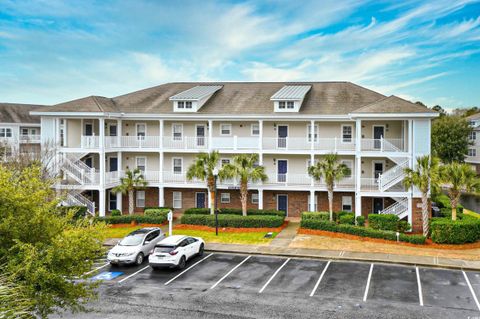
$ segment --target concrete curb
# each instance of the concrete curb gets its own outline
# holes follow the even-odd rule
[[[431,257],[404,255],[400,255],[380,254],[386,256],[386,258],[381,258],[376,254],[367,254],[361,253],[368,256],[354,256],[360,253],[342,251],[335,251],[309,252],[304,249],[271,249],[267,246],[254,246],[253,249],[242,249],[239,247],[212,247],[213,245],[218,246],[220,244],[207,244],[206,251],[212,252],[225,253],[276,256],[321,259],[325,259],[351,261],[369,262],[406,265],[411,266],[418,266],[436,268],[442,268],[459,270],[480,271],[480,262],[474,261],[467,261],[456,259],[446,259],[435,257]],[[434,262],[427,262],[420,259],[430,258]],[[468,263],[474,263],[479,265],[471,265]],[[416,259],[410,260],[407,259]]]

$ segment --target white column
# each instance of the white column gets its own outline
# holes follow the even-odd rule
[[[359,192],[357,192],[355,198],[355,216],[361,216],[362,214],[362,198]]]
[[[121,142],[123,133],[122,132],[122,121],[123,120],[119,119],[117,121],[117,146],[120,147],[121,147]]]
[[[213,133],[213,122],[212,120],[208,120],[208,148],[210,152],[213,148],[213,139],[212,141]]]
[[[163,171],[164,169],[164,154],[162,150],[160,153],[159,151],[159,181],[162,185],[164,181]]]
[[[410,158],[409,168],[413,168],[414,159],[413,156],[413,120],[408,120],[408,151]]]
[[[165,205],[164,191],[164,187],[159,187],[159,205],[160,207],[164,207]]]
[[[117,153],[117,162],[118,172],[123,171],[123,164],[122,153],[123,152],[119,151]]]
[[[100,118],[99,121],[99,146],[102,151],[104,150],[104,149],[105,143],[104,145],[105,139],[105,120],[104,118]]]
[[[258,209],[263,209],[263,189],[259,189],[258,192]]]
[[[361,176],[362,172],[361,157],[361,146],[362,138],[361,134],[362,128],[362,121],[357,118],[355,128],[356,128],[355,141],[355,178],[356,182],[355,183],[355,216],[361,216],[362,212],[362,207],[361,186]]]
[[[309,211],[315,211],[315,192],[314,190],[310,190],[310,196],[309,200],[310,198],[309,205]]]
[[[313,120],[311,120],[310,125],[310,130],[311,142],[310,144],[311,148],[312,153],[314,149],[315,135],[315,121]],[[307,129],[307,133],[308,135],[308,131]],[[312,164],[313,166],[313,161]]]
[[[122,204],[123,197],[121,192],[117,193],[116,195],[117,209],[121,211],[122,213],[123,209],[122,206],[123,202]],[[110,196],[112,196],[111,194]]]
[[[101,188],[103,189],[99,189],[99,216],[101,217],[105,216],[106,208],[106,193],[105,189]]]
[[[263,149],[263,120],[259,120],[258,122],[259,126],[259,134],[258,147],[260,151],[260,153]]]
[[[162,118],[159,122],[159,147],[161,151],[162,153],[163,151],[163,144],[164,126],[164,121]]]
[[[411,194],[409,194],[407,198],[408,198],[408,223],[413,226],[412,221],[413,223],[413,202]]]

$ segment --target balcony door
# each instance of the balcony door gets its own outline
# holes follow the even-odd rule
[[[205,146],[206,143],[205,139],[206,135],[206,129],[205,125],[201,124],[197,124],[199,125],[196,125],[196,145],[197,147],[201,147]]]
[[[282,149],[287,148],[288,127],[287,125],[279,125],[278,128],[278,136],[277,147]]]
[[[384,200],[383,198],[379,198],[375,197],[374,199],[373,197],[373,213],[376,214],[377,214],[384,209]]]
[[[277,182],[286,182],[287,180],[288,165],[288,161],[286,160],[278,160],[277,163]]]
[[[385,130],[384,126],[373,126],[373,130],[374,146],[375,149],[380,149],[381,147],[381,140],[384,136],[384,130]]]
[[[93,123],[91,122],[85,122],[84,125],[84,135],[87,136],[93,136]]]
[[[373,164],[373,175],[376,181],[380,176],[382,173],[383,175],[384,167],[384,162],[382,161],[374,161]]]
[[[109,157],[109,171],[111,172],[118,171],[118,161],[117,157]]]

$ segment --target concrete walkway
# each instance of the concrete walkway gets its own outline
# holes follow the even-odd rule
[[[402,255],[379,253],[371,253],[355,252],[332,250],[310,249],[300,248],[289,248],[284,246],[276,246],[271,244],[267,246],[255,245],[225,244],[215,243],[206,243],[206,250],[214,252],[251,254],[270,255],[277,255],[289,257],[299,257],[342,260],[351,260],[371,262],[391,263],[424,266],[480,271],[480,261],[474,261],[448,258],[421,256]],[[283,239],[278,242],[283,245]]]
[[[300,223],[298,222],[290,221],[287,227],[285,228],[271,241],[270,246],[277,247],[288,247],[297,234],[298,228],[300,227]]]

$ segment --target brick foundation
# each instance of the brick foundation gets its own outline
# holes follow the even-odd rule
[[[342,196],[351,196],[352,198],[352,211],[354,211],[355,207],[355,193],[351,192],[334,192],[333,195],[333,203],[332,208],[334,212],[337,211],[341,211],[342,209]],[[317,211],[329,211],[328,196],[328,192],[316,192],[317,198]]]
[[[155,187],[150,187],[145,189],[145,207],[153,207],[158,206],[159,200],[159,189]],[[123,196],[122,194],[122,212],[124,213],[128,213],[128,194],[124,194]],[[144,207],[136,207],[136,192],[134,192],[134,213],[140,213],[144,211]],[[106,196],[107,204],[106,203],[106,208],[108,208],[108,196]],[[107,192],[109,191],[108,189]]]

